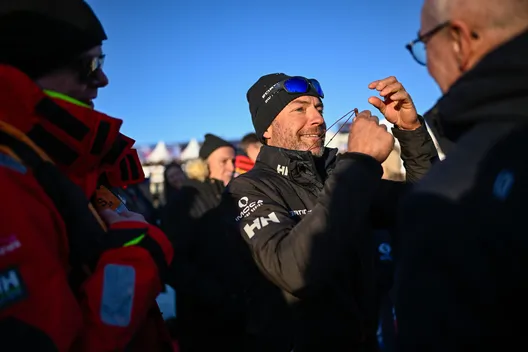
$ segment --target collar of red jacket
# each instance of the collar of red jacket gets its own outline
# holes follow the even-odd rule
[[[22,72],[9,66],[0,65],[0,120],[4,121],[20,130],[48,154],[58,167],[66,173],[74,180],[79,180],[90,175],[97,178],[104,174],[111,186],[122,186],[143,181],[144,176],[137,153],[132,147],[134,141],[119,132],[123,120],[111,117],[76,102],[72,99],[66,99],[58,94],[46,93]]]

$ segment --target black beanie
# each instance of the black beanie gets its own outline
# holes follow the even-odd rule
[[[255,131],[260,140],[264,142],[263,136],[265,132],[279,113],[292,101],[302,96],[312,96],[319,97],[318,93],[313,88],[305,93],[289,93],[284,90],[280,90],[272,96],[266,103],[263,97],[266,91],[278,83],[292,77],[282,73],[276,73],[263,76],[247,91],[247,99]]]
[[[205,161],[209,156],[212,153],[217,149],[221,147],[230,147],[235,149],[233,145],[226,141],[212,134],[206,134],[205,139],[200,149],[199,153],[199,157]]]
[[[7,64],[15,67],[24,72],[33,79],[38,78],[51,71],[69,64],[80,56],[84,52],[102,43],[102,41],[107,39],[104,29],[88,4],[82,0],[0,0],[0,64]]]

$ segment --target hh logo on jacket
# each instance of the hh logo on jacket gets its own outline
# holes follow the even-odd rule
[[[252,224],[247,224],[244,226],[244,230],[249,238],[252,238],[255,234],[254,230],[259,230],[264,227],[265,227],[271,222],[276,223],[280,223],[280,222],[275,212],[271,212],[267,217],[259,217],[254,220]]]
[[[0,272],[0,309],[10,305],[23,299],[27,297],[27,292],[18,268],[13,267]]]

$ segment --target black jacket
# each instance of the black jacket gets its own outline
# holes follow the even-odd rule
[[[183,182],[181,189],[173,193],[163,210],[162,223],[163,231],[174,241],[178,241],[178,238],[188,237],[193,230],[196,221],[200,219],[206,212],[218,206],[221,200],[221,195],[225,187],[221,181],[211,179],[207,179],[203,182],[192,179],[188,179]]]
[[[224,347],[234,352],[247,352],[252,349],[246,348],[245,331],[245,304],[243,293],[249,281],[246,277],[254,277],[255,273],[247,274],[247,270],[253,270],[250,256],[240,248],[240,241],[230,241],[225,236],[226,232],[222,225],[222,216],[218,207],[224,187],[223,182],[209,179],[204,182],[193,180],[187,180],[182,187],[171,199],[165,210],[165,230],[173,242],[174,255],[169,282],[176,290],[176,302],[179,342],[182,351],[202,352],[209,351]]]
[[[221,194],[225,187],[221,181],[208,179],[203,182],[197,180],[189,179],[184,182],[180,190],[175,193],[165,207],[162,225],[164,230],[173,244],[174,250],[174,257],[168,282],[172,286],[177,290],[179,296],[183,297],[186,295],[191,296],[214,295],[214,284],[209,281],[206,276],[201,275],[200,262],[202,258],[202,245],[199,235],[200,222],[205,214],[210,210],[215,208],[221,202]],[[182,313],[180,316],[185,315],[185,298],[178,301],[178,307]],[[197,280],[198,276],[202,279]]]
[[[264,146],[253,169],[235,179],[228,185],[222,207],[231,209],[230,222],[247,243],[258,267],[265,277],[283,291],[280,296],[266,297],[261,293],[252,307],[266,306],[258,312],[249,313],[249,326],[258,326],[271,335],[280,335],[278,331],[269,332],[269,326],[283,324],[282,334],[295,336],[295,352],[328,350],[348,351],[352,348],[375,349],[377,315],[375,270],[374,266],[375,254],[371,228],[392,226],[398,199],[406,184],[381,180],[382,166],[370,156],[356,153],[347,153],[336,157],[336,150],[326,149],[324,156],[316,161],[310,153],[282,149]],[[393,130],[400,141],[409,179],[419,179],[428,169],[436,151],[427,130],[423,127],[413,132]],[[261,290],[266,286],[259,283]]]
[[[528,31],[489,54],[469,72],[459,79],[426,117],[447,157],[443,162],[436,164],[405,201],[401,218],[402,246],[401,266],[397,270],[397,315],[402,351],[510,351],[526,344],[528,298],[528,238],[526,234],[526,201],[528,197],[528,156],[526,152],[528,133],[528,62],[522,53],[528,46]]]

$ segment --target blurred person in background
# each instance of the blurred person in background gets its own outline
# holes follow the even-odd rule
[[[172,198],[174,194],[180,190],[183,184],[187,177],[180,164],[173,162],[165,166],[164,175],[164,186],[163,191],[164,197],[163,197],[165,205],[168,201],[168,200]]]
[[[526,200],[528,196],[528,155],[525,148],[528,135],[528,61],[525,56],[528,45],[528,0],[428,0],[423,3],[418,38],[407,45],[417,62],[425,66],[444,94],[425,117],[445,155],[445,160],[434,165],[405,201],[401,210],[401,249],[397,280],[396,310],[401,351],[513,351],[526,346],[528,281],[526,277],[528,266],[526,227]]]
[[[235,163],[235,177],[236,177],[250,170],[254,165],[256,161],[261,148],[262,144],[258,137],[255,133],[249,133],[243,137],[239,145],[240,150],[243,152],[236,156]]]
[[[0,338],[2,351],[171,351],[171,343],[155,300],[162,287],[163,279],[172,257],[171,245],[162,232],[146,222],[143,216],[120,207],[115,210],[108,208],[109,204],[119,205],[115,196],[108,201],[95,196],[102,181],[110,187],[121,187],[140,182],[144,177],[136,151],[131,148],[134,141],[118,132],[123,122],[92,109],[99,90],[109,83],[103,69],[102,42],[107,39],[103,27],[89,6],[82,0],[3,0],[0,5],[0,182],[2,189],[0,232]]]
[[[382,163],[383,173],[382,179],[385,179],[395,181],[405,181],[405,170],[402,164],[400,147],[396,143],[392,151],[389,155],[387,159]]]
[[[168,282],[176,291],[176,318],[180,336],[179,340],[182,351],[209,351],[212,343],[216,346],[224,346],[219,342],[222,337],[220,332],[221,326],[214,330],[209,329],[214,319],[215,310],[227,303],[222,301],[224,296],[220,293],[223,289],[209,269],[209,257],[206,253],[208,246],[205,235],[201,230],[204,215],[219,205],[225,186],[232,180],[234,169],[235,149],[232,144],[212,134],[206,134],[199,152],[200,159],[188,161],[184,166],[188,178],[182,184],[181,188],[169,200],[164,210],[163,227],[173,243],[175,256]]]
[[[169,235],[179,233],[182,229],[186,229],[192,226],[192,222],[198,219],[209,210],[215,207],[219,204],[222,192],[233,177],[234,168],[235,150],[234,146],[228,142],[212,134],[206,134],[205,139],[200,149],[198,159],[188,161],[185,165],[185,171],[187,175],[187,179],[182,182],[179,191],[172,198],[167,200],[167,205],[164,211],[164,227]]]

